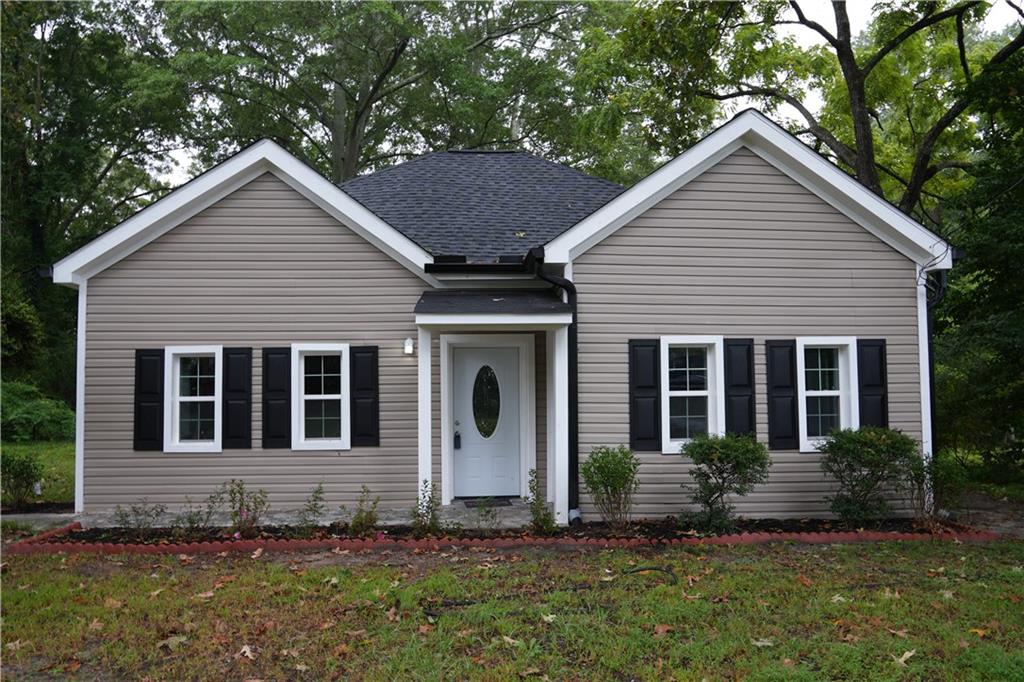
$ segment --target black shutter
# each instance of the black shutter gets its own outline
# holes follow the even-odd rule
[[[630,448],[635,451],[661,451],[660,364],[660,341],[656,338],[650,340],[629,340],[629,382]]]
[[[164,379],[164,349],[138,349],[135,355],[134,417],[133,448],[137,451],[159,451],[163,449]]]
[[[754,359],[753,339],[724,339],[725,409],[726,413],[725,428],[728,433],[744,434],[754,434],[756,430],[755,421]]]
[[[858,339],[856,343],[857,347],[858,381],[860,426],[869,426],[888,427],[887,377],[886,364],[886,344],[884,339],[876,339],[872,340]]]
[[[283,348],[263,348],[262,387],[262,448],[291,448],[291,350],[288,346]]]
[[[767,398],[768,414],[769,448],[775,450],[798,449],[798,393],[796,371],[796,340],[766,341]]]
[[[223,395],[223,420],[222,445],[224,449],[252,449],[252,348],[225,348],[223,352],[224,374],[222,385]]]
[[[380,440],[378,346],[362,346],[350,348],[351,446],[379,446]]]

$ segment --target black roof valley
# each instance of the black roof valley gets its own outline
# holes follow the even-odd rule
[[[624,187],[545,160],[525,152],[448,151],[432,153],[372,174],[355,178],[339,185],[345,192],[433,255],[466,255],[468,262],[492,262],[501,256],[522,256],[531,248],[545,244],[624,191]]]

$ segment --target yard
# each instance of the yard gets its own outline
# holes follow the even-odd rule
[[[34,454],[39,460],[44,470],[40,496],[33,498],[35,503],[58,503],[71,506],[74,502],[74,487],[75,445],[73,441],[35,441],[22,443],[6,442],[0,443],[0,467],[3,454]]]
[[[873,545],[774,545],[740,548],[693,548],[638,552],[589,550],[461,551],[426,553],[310,553],[199,557],[10,556],[3,574],[3,673],[11,679],[42,674],[83,678],[226,679],[318,679],[333,675],[370,679],[448,678],[657,679],[1024,679],[1024,542],[971,545],[933,542]]]

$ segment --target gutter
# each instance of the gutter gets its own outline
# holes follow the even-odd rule
[[[578,359],[577,302],[577,289],[572,281],[560,276],[544,272],[544,247],[532,248],[523,260],[523,264],[527,271],[531,269],[538,278],[564,291],[572,311],[572,321],[568,328],[568,350],[569,438],[568,467],[569,481],[568,500],[570,525],[582,523],[579,505],[579,455]]]

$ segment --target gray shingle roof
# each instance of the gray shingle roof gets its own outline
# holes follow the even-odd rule
[[[372,174],[355,178],[339,185],[344,191],[377,215],[434,255],[465,255],[469,262],[490,262],[503,255],[523,256],[531,247],[543,245],[624,191],[624,187],[523,152],[448,151],[431,153]]]

